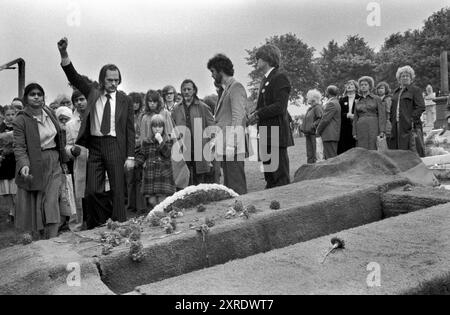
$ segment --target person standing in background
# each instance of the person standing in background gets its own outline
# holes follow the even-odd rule
[[[246,147],[245,138],[246,118],[245,107],[247,100],[247,95],[245,89],[241,83],[234,79],[234,69],[232,61],[226,56],[222,54],[217,54],[207,62],[207,69],[210,70],[215,84],[223,86],[223,91],[216,106],[214,116],[216,125],[221,131],[221,135],[217,136],[215,150],[217,160],[221,162],[224,180],[224,185],[232,189],[237,193],[241,195],[247,193],[247,185],[245,173],[245,163]]]
[[[356,141],[353,136],[353,123],[355,103],[360,97],[357,93],[359,88],[358,83],[354,80],[349,80],[345,86],[345,90],[344,95],[339,101],[341,108],[341,127],[337,153],[338,155],[345,152],[350,149],[356,147]]]
[[[325,105],[323,111],[323,115],[321,120],[317,128],[317,133],[322,139],[324,152],[324,159],[326,160],[337,156],[337,152],[338,142],[340,137],[341,119],[341,108],[338,100],[339,90],[336,86],[332,85],[327,87],[326,92],[327,103]]]
[[[175,101],[175,97],[177,94],[177,93],[174,87],[170,85],[166,85],[162,90],[162,95],[164,103],[164,106],[167,111],[172,112],[176,104]]]
[[[129,171],[126,173],[127,181],[127,210],[132,212],[136,212],[140,213],[145,211],[146,209],[145,201],[142,194],[141,190],[142,178],[142,167],[138,167],[137,164],[134,169]],[[144,114],[144,101],[140,93],[133,92],[128,95],[131,99],[133,104],[134,114],[135,140],[135,155],[139,151],[141,147],[140,130],[141,121]]]
[[[87,164],[88,152],[87,147],[75,144],[81,125],[82,117],[83,119],[87,106],[87,99],[80,91],[74,90],[71,98],[72,102],[75,107],[75,111],[73,117],[66,125],[66,153],[72,162],[72,170],[74,185],[74,189],[76,209],[76,218],[72,217],[68,224],[72,231],[79,231],[87,228],[86,221],[86,202],[85,197]]]
[[[307,163],[310,164],[314,164],[316,161],[316,133],[317,127],[322,117],[322,109],[321,102],[322,94],[317,90],[309,90],[306,97],[307,103],[310,106],[306,112],[305,117],[301,126],[301,130],[305,135],[306,141]]]
[[[9,212],[9,221],[14,223],[15,209],[15,199],[17,191],[17,187],[14,180],[16,163],[13,148],[13,122],[16,116],[16,109],[11,105],[7,105],[3,107],[4,115],[4,121],[0,123],[0,197],[1,203]]]
[[[396,76],[399,86],[393,93],[392,100],[392,104],[390,116],[392,124],[392,131],[391,136],[388,140],[388,147],[392,150],[412,150],[416,151],[416,145],[413,141],[412,138],[416,128],[421,128],[420,118],[425,109],[424,99],[420,89],[412,84],[415,77],[415,71],[409,66],[399,67],[397,71]]]
[[[380,98],[372,93],[374,86],[374,79],[368,76],[363,76],[358,80],[360,99],[356,102],[355,109],[355,113],[353,121],[353,133],[357,143],[357,147],[361,147],[370,150],[377,150],[377,137],[381,138],[385,138],[386,118],[386,110]]]
[[[291,86],[290,80],[286,74],[280,70],[281,52],[279,48],[273,45],[264,45],[257,50],[255,57],[257,61],[257,69],[264,74],[260,87],[256,110],[249,118],[250,124],[257,122],[259,137],[259,148],[260,156],[263,157],[263,164],[265,168],[264,176],[266,181],[266,189],[278,186],[282,186],[290,183],[290,174],[289,159],[287,148],[294,145],[292,133],[290,126],[290,116],[287,110]],[[271,166],[274,170],[266,170],[272,163],[274,157],[278,156],[278,165]],[[277,131],[275,133],[276,137],[272,139],[272,130]],[[269,158],[264,160],[264,154],[260,152],[265,152]]]

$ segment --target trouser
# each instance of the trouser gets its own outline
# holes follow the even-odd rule
[[[245,172],[245,164],[243,158],[241,161],[238,155],[235,155],[233,159],[227,162],[225,156],[221,162],[222,172],[223,170],[224,184],[225,186],[231,189],[240,195],[247,194],[247,188]]]
[[[210,168],[212,169],[208,172],[204,173],[198,173],[196,165],[196,161],[192,160],[193,161],[186,161],[186,164],[190,172],[189,186],[190,185],[208,184],[215,183],[214,173],[214,169]]]
[[[323,147],[324,159],[326,160],[337,156],[337,153],[338,141],[323,141]]]
[[[89,140],[89,155],[87,165],[87,171],[86,190],[85,195],[87,203],[87,220],[88,229],[103,224],[109,217],[114,221],[122,222],[126,221],[125,201],[125,185],[124,162],[123,155],[119,150],[116,138],[107,136],[103,137],[95,137],[91,136]],[[108,175],[110,189],[110,193],[105,193],[105,171]]]
[[[266,190],[274,187],[286,185],[290,183],[289,162],[288,152],[286,147],[267,146],[267,153],[271,157],[268,161],[263,161],[264,171],[264,177],[266,181]],[[278,153],[278,165],[276,165],[276,159],[274,160],[272,156]],[[273,161],[274,165],[271,165]]]
[[[143,170],[142,167],[138,167],[133,170],[126,172],[127,190],[128,199],[127,206],[127,210],[134,212],[146,209],[146,202],[144,198],[141,190],[142,184],[142,174]]]
[[[316,136],[314,135],[305,134],[306,141],[307,161],[308,164],[312,164],[316,162]]]

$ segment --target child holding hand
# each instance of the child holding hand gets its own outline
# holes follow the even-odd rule
[[[173,175],[171,157],[172,141],[165,132],[165,120],[162,115],[157,114],[152,117],[150,122],[151,132],[147,138],[143,139],[141,149],[137,154],[135,159],[136,163],[136,167],[143,166],[143,177],[142,190],[143,194],[146,199],[148,208],[152,208],[176,191]]]

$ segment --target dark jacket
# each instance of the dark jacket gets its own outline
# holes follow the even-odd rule
[[[12,149],[13,141],[11,136],[4,134],[0,143],[0,155],[3,157],[0,161],[0,180],[9,180],[15,178],[15,160],[14,153]],[[13,129],[12,127],[8,127],[4,122],[0,124],[0,134],[12,131]]]
[[[421,126],[420,118],[425,109],[425,105],[423,96],[419,88],[411,85],[405,88],[401,95],[400,95],[401,89],[400,87],[395,90],[392,97],[392,102],[390,116],[392,127],[391,137],[389,140],[389,148],[394,149],[409,150],[411,147],[411,137],[413,125],[416,126]],[[396,119],[399,97],[400,96],[400,106],[399,125],[398,127]]]
[[[40,138],[38,124],[29,110],[26,106],[24,110],[19,112],[13,123],[14,133],[14,152],[16,160],[16,176],[15,180],[17,186],[28,191],[40,191],[44,189],[43,166]],[[65,163],[69,160],[65,152],[65,138],[62,134],[60,127],[56,119],[50,110],[45,107],[42,109],[48,114],[56,128],[57,133],[55,137],[56,147],[59,153],[59,160],[61,164]],[[26,179],[18,173],[25,165],[30,168],[31,179]]]
[[[317,126],[318,126],[322,117],[323,112],[322,108],[323,107],[319,104],[316,105],[309,108],[308,109],[305,115],[305,117],[301,126],[301,131],[306,135],[315,135],[316,133]]]
[[[317,128],[317,133],[322,139],[322,141],[338,141],[340,137],[341,119],[341,108],[339,102],[337,98],[332,98],[324,107],[322,119],[319,124]]]
[[[115,127],[117,141],[122,160],[125,161],[127,157],[134,157],[135,153],[135,139],[134,114],[133,105],[130,98],[127,97],[123,92],[117,91],[116,96]],[[93,84],[89,84],[82,76],[77,73],[72,63],[68,65],[62,67],[70,83],[77,88],[80,92],[84,94],[87,99],[87,107],[83,115],[79,133],[76,143],[89,149],[88,141],[90,136],[90,114],[94,112],[96,103],[98,99],[104,92]]]
[[[270,73],[267,79],[263,79],[261,86],[256,109],[256,113],[259,120],[258,123],[258,131],[260,131],[262,127],[267,127],[267,134],[260,133],[260,144],[264,144],[264,135],[266,139],[267,146],[284,147],[294,146],[293,138],[289,122],[289,114],[287,110],[290,91],[291,91],[291,85],[287,75],[277,69],[273,69]],[[275,126],[279,128],[279,135],[278,139],[271,139],[271,127],[275,127]]]

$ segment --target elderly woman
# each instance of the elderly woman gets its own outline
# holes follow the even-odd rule
[[[392,126],[390,119],[390,113],[392,105],[392,99],[390,94],[391,92],[389,85],[387,82],[381,81],[383,82],[378,83],[375,90],[377,95],[381,98],[383,106],[385,107],[386,111],[386,136],[389,138],[391,134]]]
[[[65,131],[66,125],[73,117],[73,113],[71,109],[65,106],[60,106],[60,107],[56,109],[55,114],[58,121],[60,125],[61,129],[64,129]]]
[[[67,159],[65,153],[65,140],[62,135],[58,122],[51,112],[44,104],[44,90],[38,83],[32,83],[25,87],[24,98],[25,109],[18,113],[13,123],[14,143],[15,141],[14,152],[16,159],[16,183],[18,187],[17,196],[16,219],[15,217],[16,228],[26,232],[44,232],[48,238],[57,237],[60,220],[60,212],[58,199],[62,178],[62,168]]]
[[[421,127],[420,118],[425,109],[424,100],[420,89],[412,85],[415,77],[415,71],[409,66],[404,66],[397,70],[396,76],[399,86],[394,92],[392,98],[392,104],[390,116],[392,127],[391,137],[388,140],[388,145],[389,149],[409,150],[414,150],[415,145],[412,140],[413,138],[413,129]]]
[[[371,93],[371,92],[374,87],[374,80],[368,76],[363,76],[358,80],[360,99],[356,102],[355,106],[353,124],[353,134],[357,142],[357,146],[371,150],[377,150],[377,136],[384,137],[386,129],[386,111],[379,97]]]
[[[323,110],[321,104],[322,95],[318,90],[314,89],[315,90],[309,90],[306,97],[308,106],[310,105],[305,115],[305,117],[301,126],[301,130],[305,135],[306,141],[307,163],[312,164],[316,162],[316,130],[319,123],[322,117]]]
[[[360,97],[357,93],[359,87],[357,82],[354,80],[350,80],[345,84],[345,89],[344,96],[339,99],[339,103],[341,107],[341,121],[340,138],[338,144],[338,149],[337,153],[340,154],[345,152],[350,149],[355,147],[356,142],[353,136],[353,123],[355,103]]]

